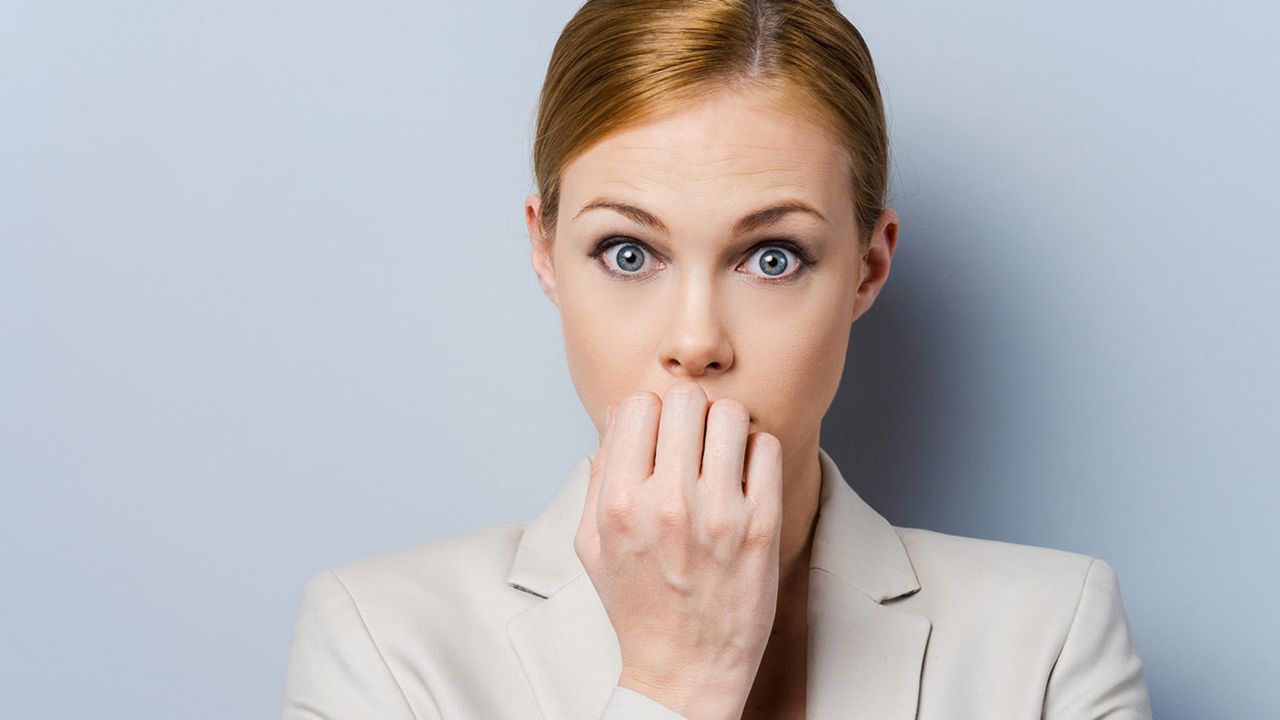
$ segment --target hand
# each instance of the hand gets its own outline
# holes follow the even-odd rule
[[[619,684],[644,694],[693,720],[741,717],[776,616],[782,500],[782,454],[779,439],[765,431],[748,434],[750,416],[743,403],[722,397],[710,405],[700,385],[677,381],[660,398],[648,391],[637,392],[608,407],[608,421],[590,472],[586,505],[573,543],[618,636],[623,663]]]

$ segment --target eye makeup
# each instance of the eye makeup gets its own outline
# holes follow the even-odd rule
[[[779,276],[756,275],[757,279],[766,284],[788,284],[794,282],[818,263],[802,243],[786,237],[772,237],[756,243],[746,253],[745,261],[752,259],[759,250],[776,248],[788,251],[797,260],[798,269]],[[601,238],[586,255],[598,261],[606,273],[622,281],[633,281],[647,278],[653,272],[620,272],[611,268],[603,257],[604,253],[620,246],[629,245],[639,248],[645,255],[654,258],[662,257],[644,242],[623,234],[608,234]]]

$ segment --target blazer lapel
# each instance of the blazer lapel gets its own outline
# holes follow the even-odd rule
[[[919,591],[918,582],[897,532],[847,485],[829,454],[819,448],[822,484],[809,577],[807,717],[817,720],[855,719],[908,720],[916,717],[921,669],[931,627],[929,619],[883,603]],[[547,508],[524,529],[507,581],[510,586],[545,599],[511,617],[506,626],[508,637],[521,663],[544,718],[597,718],[612,693],[622,666],[617,637],[598,596],[571,544],[585,503],[587,479],[595,449],[580,460]]]
[[[872,509],[845,481],[832,458],[821,448],[822,484],[809,572],[807,717],[817,720],[910,720],[917,717],[921,672],[932,623],[925,617],[884,603],[915,593],[921,588],[900,538],[888,521]]]
[[[522,665],[544,718],[571,720],[598,718],[615,686],[621,670],[621,657],[617,636],[600,599],[573,547],[573,539],[585,505],[588,476],[595,449],[577,463],[567,480],[543,512],[527,526],[518,545],[507,584],[545,599],[507,620],[507,636]]]
[[[548,719],[585,720],[599,717],[621,672],[621,656],[615,631],[587,574],[583,572],[543,601],[511,618],[507,625],[508,637],[521,663],[543,716]]]

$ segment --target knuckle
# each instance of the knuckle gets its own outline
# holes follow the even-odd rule
[[[600,510],[603,526],[613,531],[626,531],[632,526],[637,510],[636,500],[630,494],[615,492],[599,499]]]
[[[770,548],[777,541],[779,534],[779,525],[770,518],[755,518],[748,526],[744,535],[744,545],[749,548],[760,549]]]
[[[721,540],[737,535],[737,523],[730,518],[717,514],[705,520],[703,524],[703,532],[706,538],[710,540]]]
[[[688,529],[690,522],[690,511],[683,499],[676,497],[675,498],[663,500],[656,510],[655,517],[659,527],[668,531],[682,531]]]

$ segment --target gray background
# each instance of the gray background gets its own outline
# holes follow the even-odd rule
[[[535,100],[552,44],[577,2],[38,2],[0,2],[0,578],[0,692],[9,718],[274,718],[301,582],[330,565],[536,514],[596,437],[567,376],[556,311],[536,289],[520,207],[532,184],[529,155]],[[894,159],[892,202],[904,223],[889,283],[872,311],[855,325],[848,369],[822,439],[857,490],[895,524],[1096,554],[1115,566],[1160,719],[1280,717],[1275,681],[1280,396],[1276,205],[1280,9],[1272,2],[890,2],[840,3],[873,48],[891,118]]]

